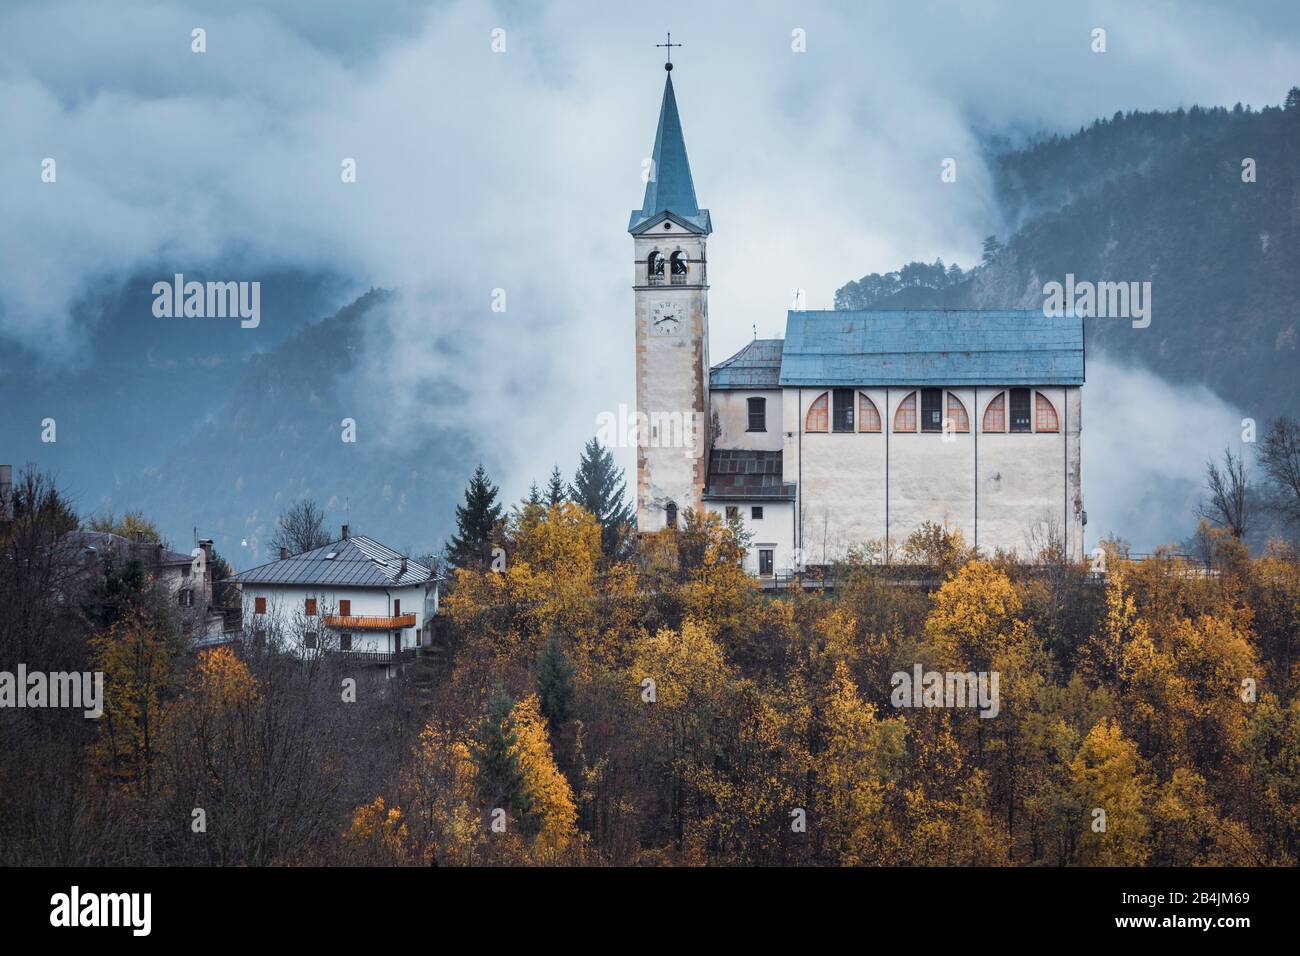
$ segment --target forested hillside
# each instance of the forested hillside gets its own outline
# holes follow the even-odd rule
[[[76,520],[49,485],[30,475],[22,481],[17,520],[0,538],[0,667],[93,668],[106,674],[102,718],[45,708],[0,711],[0,864],[379,864],[1252,865],[1294,865],[1300,855],[1299,561],[1286,547],[1252,559],[1229,533],[1211,533],[1207,568],[1169,556],[1130,562],[1116,541],[1105,574],[1067,561],[1048,543],[1033,567],[1001,556],[980,561],[958,537],[933,527],[917,529],[892,568],[853,558],[834,570],[835,590],[764,593],[740,566],[744,540],[712,516],[605,550],[600,520],[576,503],[533,496],[475,541],[448,586],[436,643],[392,680],[293,625],[216,650],[192,651],[174,608],[142,573],[114,574],[75,603],[53,593],[33,558]],[[988,705],[897,695],[899,678],[917,671],[998,678]],[[489,544],[504,557],[483,562]]]
[[[1172,382],[1201,384],[1259,419],[1300,412],[1300,390],[1295,387],[1300,341],[1300,148],[1300,90],[1292,89],[1283,106],[1256,110],[1243,107],[1118,114],[1067,137],[1052,137],[1028,148],[1000,153],[991,162],[1005,229],[986,242],[983,261],[968,270],[914,262],[894,273],[868,275],[837,290],[836,307],[925,306],[960,308],[1042,308],[1044,283],[1073,274],[1077,280],[1153,283],[1151,327],[1137,330],[1120,318],[1086,319],[1087,344],[1118,357],[1137,360]],[[1253,160],[1254,182],[1243,181],[1243,161]]]

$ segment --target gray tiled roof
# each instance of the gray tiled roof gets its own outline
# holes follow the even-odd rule
[[[432,573],[429,568],[410,559],[405,559],[406,565],[402,572],[403,555],[365,536],[353,536],[311,551],[256,567],[232,576],[227,580],[244,584],[323,585],[357,587],[386,587],[416,585],[427,581]]]
[[[143,561],[165,565],[191,565],[193,556],[161,548],[154,542],[143,543],[132,541],[114,533],[76,530],[66,534],[64,539],[74,546],[84,549],[93,549],[101,557],[111,554],[126,558],[138,558]]]
[[[795,488],[793,483],[783,483],[781,451],[732,450],[714,449],[710,457],[708,479],[705,497],[713,499],[774,499],[793,500]]]
[[[779,388],[779,378],[782,359],[783,339],[755,339],[730,358],[710,369],[710,389],[745,388]]]

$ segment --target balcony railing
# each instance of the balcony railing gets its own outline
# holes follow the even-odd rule
[[[325,615],[323,619],[326,627],[336,630],[346,631],[357,630],[390,630],[414,627],[416,623],[416,615],[412,613],[396,616],[354,615]]]
[[[664,284],[664,277],[662,274],[656,275],[651,273],[648,277],[648,285],[655,286]]]
[[[687,274],[684,273],[680,274],[673,274],[671,277],[671,285],[683,285],[687,284]]]
[[[332,660],[340,661],[348,664],[367,665],[386,665],[415,659],[416,653],[415,648],[405,648],[397,652],[389,651],[347,651],[329,648],[326,652]]]

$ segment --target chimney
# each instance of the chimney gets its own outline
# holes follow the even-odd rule
[[[398,578],[400,580],[405,574],[407,570],[408,559],[404,554],[401,559]]]
[[[198,545],[204,554],[205,562],[205,566],[210,566],[213,560],[214,544],[212,539],[199,539]]]
[[[288,554],[287,547],[279,547],[279,560],[285,560],[288,558]]]
[[[341,538],[346,541],[349,537],[349,524],[343,524],[341,531]]]
[[[0,465],[0,522],[11,522],[14,516],[12,479],[12,465]]]
[[[146,540],[145,530],[140,529],[135,530],[135,540],[137,544],[144,544]]]

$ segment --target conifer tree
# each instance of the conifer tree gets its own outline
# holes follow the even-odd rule
[[[490,560],[492,547],[499,537],[502,509],[497,501],[498,489],[489,479],[484,468],[480,463],[469,482],[465,494],[465,503],[456,508],[457,532],[452,536],[447,548],[447,556],[450,563],[457,568],[484,568]]]
[[[477,769],[478,788],[486,813],[498,808],[510,809],[518,816],[526,815],[529,810],[524,793],[524,777],[518,761],[516,733],[512,713],[515,703],[503,687],[497,684],[489,697],[484,715],[477,728],[471,752]]]
[[[551,636],[538,659],[535,682],[540,701],[540,713],[545,717],[552,732],[567,720],[571,711],[574,694],[574,668],[565,655],[562,645],[557,637]]]
[[[634,516],[625,500],[626,490],[623,470],[616,467],[612,453],[593,438],[585,445],[573,483],[569,486],[569,498],[596,517],[602,527],[602,550],[606,557],[617,557],[622,548],[627,531],[633,526]]]
[[[548,508],[567,500],[567,493],[562,475],[557,465],[554,465],[549,479],[545,497],[545,503]]]

